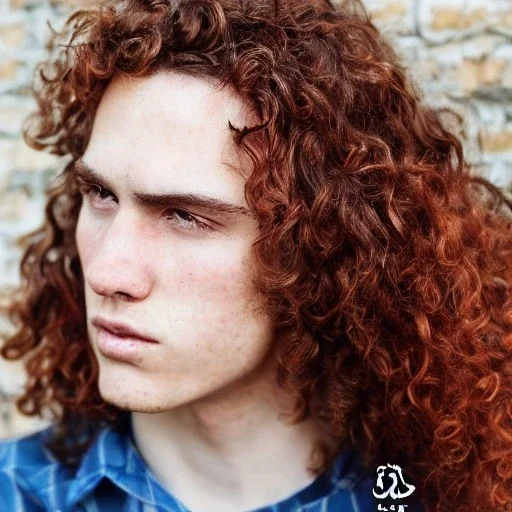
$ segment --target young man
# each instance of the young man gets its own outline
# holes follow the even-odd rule
[[[457,140],[444,129],[435,115],[419,103],[392,53],[365,17],[322,1],[269,2],[127,0],[73,15],[68,22],[69,44],[55,46],[35,89],[40,107],[25,130],[28,142],[72,158],[49,193],[46,225],[28,238],[22,266],[24,285],[10,311],[20,328],[2,347],[4,358],[26,358],[29,380],[18,407],[26,414],[54,413],[55,425],[43,432],[3,444],[0,449],[0,491],[7,510],[327,511],[416,510],[506,510],[512,505],[512,404],[511,361],[512,204],[486,181],[470,177]]]

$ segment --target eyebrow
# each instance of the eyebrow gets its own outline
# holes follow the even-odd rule
[[[152,207],[167,206],[194,207],[216,213],[242,214],[252,216],[253,214],[249,209],[241,205],[234,204],[215,198],[200,194],[182,193],[153,194],[137,192],[133,192],[134,197],[136,202],[143,206]],[[87,182],[93,182],[104,188],[111,190],[115,188],[111,183],[86,164],[83,160],[79,158],[75,162],[73,166],[75,176]]]

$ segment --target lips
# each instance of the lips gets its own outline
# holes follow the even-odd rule
[[[136,366],[144,366],[144,362],[158,356],[159,348],[160,345],[158,341],[136,330],[127,324],[115,321],[108,321],[99,317],[95,317],[91,322],[97,329],[95,344],[99,352],[108,359],[123,363],[129,363]]]
[[[122,339],[124,338],[132,340],[142,341],[152,343],[158,343],[158,341],[138,331],[129,325],[125,323],[117,321],[107,320],[100,317],[94,317],[92,321],[92,325],[100,329],[103,329],[113,334]]]

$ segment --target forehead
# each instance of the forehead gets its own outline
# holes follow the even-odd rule
[[[221,193],[236,194],[232,199],[242,200],[240,187],[249,168],[248,158],[235,145],[229,123],[238,128],[258,124],[246,103],[229,87],[219,88],[212,79],[164,71],[149,77],[129,77],[122,75],[115,76],[105,91],[97,110],[89,143],[83,158],[88,165],[135,188],[143,188],[149,192],[158,190],[163,186],[184,189],[178,191],[206,193],[221,186],[218,182],[226,182]]]

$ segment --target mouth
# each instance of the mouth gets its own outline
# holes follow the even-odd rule
[[[111,333],[119,338],[131,339],[141,341],[152,343],[158,343],[158,341],[138,331],[129,325],[123,322],[107,320],[97,316],[92,319],[92,325],[100,329],[102,329]]]
[[[143,334],[126,324],[120,322],[108,321],[99,317],[95,317],[91,323],[97,330],[96,344],[98,349],[104,356],[108,358],[131,363],[135,363],[143,357],[144,353],[159,345],[158,341]]]

